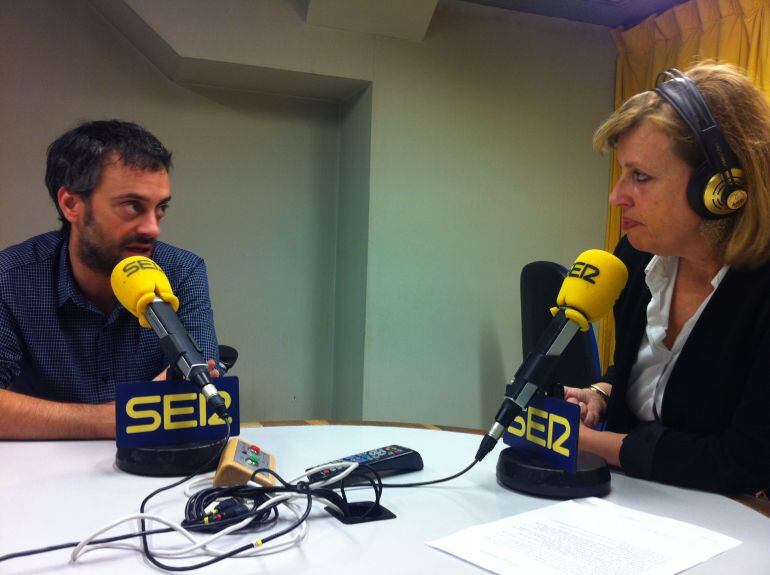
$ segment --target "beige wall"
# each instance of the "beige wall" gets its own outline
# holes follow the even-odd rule
[[[583,249],[602,245],[608,164],[590,151],[590,132],[612,106],[614,50],[606,29],[452,1],[441,2],[423,43],[305,28],[293,2],[258,2],[277,39],[233,29],[218,49],[228,56],[268,66],[287,57],[286,69],[352,77],[373,83],[364,96],[343,103],[303,100],[199,87],[194,91],[171,82],[86,2],[78,0],[0,0],[0,73],[4,79],[0,89],[0,245],[5,246],[56,226],[54,212],[42,185],[44,149],[53,137],[84,118],[121,117],[145,124],[175,151],[174,202],[163,237],[207,258],[220,340],[239,348],[244,419],[352,417],[486,426],[492,417],[506,381],[521,360],[517,281],[520,268],[533,259],[553,259],[566,264]],[[178,38],[202,38],[206,25],[183,21],[207,13],[211,37],[224,38],[215,27],[228,25],[219,3],[193,1],[188,12],[173,12],[179,2],[131,0],[131,5],[152,4],[176,22]]]
[[[339,420],[360,420],[363,415],[363,379],[366,320],[367,274],[371,149],[372,90],[370,86],[362,93],[343,101],[340,131],[340,175],[338,197],[336,264],[334,364],[332,418]]]
[[[364,418],[389,419],[487,427],[500,403],[504,387],[521,362],[521,344],[518,275],[525,263],[542,258],[569,264],[584,248],[603,247],[608,161],[591,152],[591,132],[611,108],[614,52],[606,29],[456,2],[441,4],[423,44],[379,38],[375,55],[366,334]]]

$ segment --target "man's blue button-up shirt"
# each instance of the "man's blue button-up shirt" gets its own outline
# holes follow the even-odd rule
[[[151,330],[140,327],[138,320],[118,303],[107,317],[84,296],[75,283],[69,261],[67,236],[59,232],[49,232],[0,251],[0,387],[54,401],[96,403],[114,400],[116,383],[151,380],[167,367],[156,334]],[[219,359],[204,260],[190,252],[157,241],[152,258],[166,274],[180,303],[178,314],[182,323],[200,346],[205,358]]]

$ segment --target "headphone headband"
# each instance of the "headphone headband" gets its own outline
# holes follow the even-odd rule
[[[743,188],[742,172],[737,157],[728,144],[717,124],[702,94],[694,82],[685,74],[674,67],[658,74],[654,91],[670,104],[690,129],[707,160],[697,168],[688,189],[688,198],[695,211],[705,218],[724,217],[745,204],[747,195]]]
[[[669,79],[656,85],[653,89],[671,104],[693,133],[708,161],[715,170],[721,172],[728,172],[729,168],[738,166],[737,159],[724,138],[700,91],[691,79],[674,67],[658,75],[658,80],[663,76]]]

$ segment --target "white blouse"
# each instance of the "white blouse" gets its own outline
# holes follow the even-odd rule
[[[670,350],[663,343],[667,333],[671,304],[679,260],[677,256],[654,256],[645,269],[645,280],[652,296],[646,310],[647,318],[646,330],[642,338],[636,361],[630,370],[627,401],[631,410],[641,422],[661,419],[662,400],[668,380],[682,349],[698,319],[727,272],[730,266],[723,266],[711,281],[712,290],[693,315],[687,321],[677,336]]]

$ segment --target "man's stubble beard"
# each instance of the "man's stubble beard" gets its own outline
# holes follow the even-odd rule
[[[90,200],[86,200],[84,221],[79,240],[77,255],[84,265],[93,271],[107,276],[111,275],[114,268],[123,258],[122,251],[126,246],[136,243],[154,243],[152,239],[133,237],[121,241],[117,246],[110,246],[101,228],[93,216]]]

